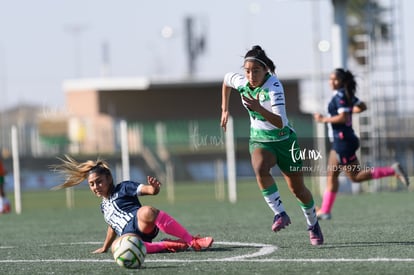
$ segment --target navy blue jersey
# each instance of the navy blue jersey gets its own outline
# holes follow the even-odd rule
[[[123,181],[114,187],[114,189],[109,199],[103,199],[101,203],[101,210],[104,216],[106,223],[112,227],[117,234],[117,235],[121,235],[126,226],[136,217],[137,210],[142,206],[138,198],[138,188],[141,184],[141,183],[130,181]]]
[[[341,113],[345,112],[349,113],[346,123],[340,123],[330,124],[334,140],[339,138],[340,139],[345,139],[350,138],[355,136],[354,131],[352,127],[352,110],[354,106],[360,103],[359,99],[353,96],[351,104],[348,103],[347,99],[343,90],[337,90],[328,105],[328,111],[331,117],[335,116]]]

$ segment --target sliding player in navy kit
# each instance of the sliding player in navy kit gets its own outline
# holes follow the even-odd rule
[[[108,225],[106,237],[102,247],[94,251],[94,253],[103,253],[107,251],[117,236],[130,233],[136,234],[141,237],[145,244],[148,253],[155,253],[163,251],[175,252],[185,250],[189,247],[197,251],[209,248],[213,242],[213,238],[209,237],[205,237],[193,236],[181,225],[173,218],[163,211],[150,206],[142,206],[138,198],[139,196],[148,195],[157,195],[160,190],[161,184],[155,177],[147,177],[147,184],[140,183],[132,181],[124,181],[116,185],[114,184],[112,174],[107,163],[103,161],[88,161],[80,163],[67,156],[60,165],[54,165],[55,169],[62,173],[66,176],[66,181],[62,184],[54,188],[55,189],[70,187],[78,184],[87,179],[90,190],[98,197],[102,198],[101,209],[105,220]],[[152,242],[159,232],[159,231],[177,237],[177,241],[168,239],[160,242]]]

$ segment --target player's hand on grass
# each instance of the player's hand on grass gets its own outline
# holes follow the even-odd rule
[[[92,252],[93,254],[97,254],[104,253],[108,250],[103,247],[102,247],[100,248],[99,248]]]

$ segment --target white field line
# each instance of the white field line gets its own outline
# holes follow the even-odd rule
[[[369,262],[373,263],[378,262],[414,262],[414,258],[337,258],[295,258],[289,259],[267,258],[262,258],[275,252],[278,248],[274,245],[255,243],[229,242],[214,242],[217,244],[232,246],[246,246],[259,248],[260,249],[256,252],[231,257],[219,258],[195,259],[190,260],[182,259],[146,259],[145,262],[148,263],[152,262],[157,263],[163,262],[168,263],[185,263],[208,262],[285,262],[308,262],[312,263],[331,262]],[[54,263],[72,263],[87,262],[91,263],[98,262],[100,263],[105,262],[113,263],[113,259],[98,259],[95,258],[91,259],[40,259],[28,260],[20,259],[0,260],[0,263],[45,263],[49,262]],[[57,245],[90,245],[101,244],[101,242],[77,242],[73,243],[60,243]],[[17,247],[7,246],[0,246],[0,249],[12,249]]]

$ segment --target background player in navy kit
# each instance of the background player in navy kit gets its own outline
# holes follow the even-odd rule
[[[6,196],[4,185],[5,185],[5,181],[6,171],[3,165],[3,163],[1,159],[0,160],[0,214],[8,213],[11,211],[10,206],[10,202]]]
[[[142,206],[137,196],[150,195],[157,195],[160,190],[161,184],[155,177],[147,177],[147,184],[144,184],[132,181],[124,181],[114,186],[112,174],[107,163],[99,160],[95,162],[90,160],[82,163],[79,163],[66,155],[66,159],[62,159],[62,164],[52,166],[67,177],[65,182],[53,189],[59,189],[76,185],[87,179],[90,190],[98,197],[102,198],[101,209],[105,220],[108,225],[106,237],[102,247],[94,251],[94,253],[102,253],[107,251],[111,246],[116,237],[124,234],[131,233],[139,235],[146,245],[147,253],[154,253],[168,250],[172,252],[182,251],[190,247],[196,251],[209,248],[213,242],[213,238],[207,237],[192,236],[188,231],[173,218],[163,211],[150,206]],[[152,242],[159,232],[159,230],[167,234],[177,237],[179,240],[166,240],[159,242]]]
[[[355,95],[357,86],[354,76],[351,71],[341,68],[337,68],[331,73],[329,82],[334,94],[328,105],[329,116],[324,116],[319,113],[314,114],[315,121],[322,123],[329,123],[330,129],[330,136],[333,141],[328,161],[327,178],[327,187],[324,193],[321,207],[317,213],[318,219],[330,219],[333,206],[335,201],[339,186],[338,177],[343,170],[353,182],[358,182],[390,176],[395,176],[408,186],[410,181],[398,162],[389,167],[375,167],[362,169],[355,153],[359,147],[359,138],[356,136],[352,127],[352,113],[360,113],[367,109],[366,104],[358,99]]]
[[[293,148],[299,150],[296,135],[288,120],[286,113],[284,91],[282,84],[275,75],[275,65],[260,46],[255,46],[246,53],[244,60],[244,75],[236,73],[229,73],[225,75],[222,87],[222,106],[221,125],[225,131],[229,115],[229,100],[232,87],[241,94],[242,103],[246,108],[250,116],[250,146],[251,161],[258,185],[268,205],[274,213],[272,230],[276,232],[288,226],[291,222],[282,203],[278,189],[271,172],[273,166],[278,165],[281,170],[290,190],[296,197],[306,218],[311,245],[323,245],[323,235],[316,217],[313,196],[304,183],[301,160],[293,160],[289,151]]]

